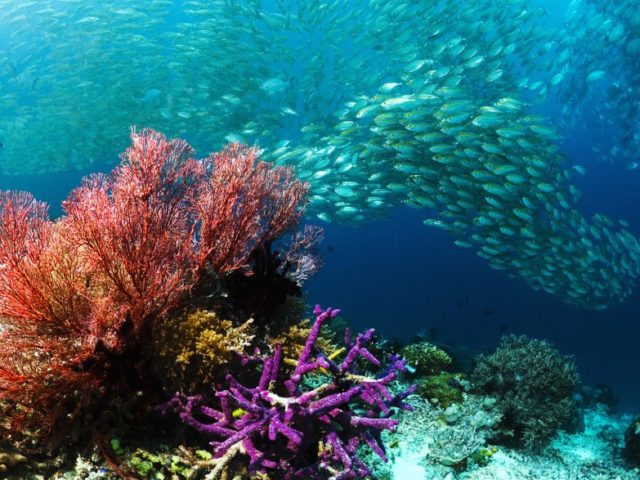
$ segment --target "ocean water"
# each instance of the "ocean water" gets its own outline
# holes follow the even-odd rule
[[[303,287],[307,301],[341,308],[344,316],[358,329],[373,327],[385,336],[405,343],[421,336],[453,351],[492,352],[504,334],[521,334],[550,341],[564,354],[574,356],[583,384],[610,386],[622,412],[637,413],[640,402],[640,325],[640,245],[631,238],[640,239],[640,19],[636,1],[408,1],[153,1],[147,8],[122,1],[108,2],[53,0],[35,2],[0,0],[0,189],[27,190],[50,204],[52,218],[61,215],[60,203],[87,173],[110,171],[125,148],[130,126],[150,127],[191,142],[202,156],[233,140],[260,145],[267,160],[294,166],[302,179],[311,183],[311,201],[304,222],[324,227],[323,269]],[[487,163],[515,168],[480,181],[472,174]],[[515,215],[524,195],[534,200],[530,221]],[[418,135],[445,131],[438,147]],[[544,166],[527,174],[523,165],[540,158]],[[473,219],[494,214],[494,223],[481,227]],[[525,175],[524,184],[506,179],[509,171]],[[449,227],[424,226],[425,219],[448,223]],[[459,133],[479,135],[476,140],[459,140]],[[502,206],[487,208],[486,195]],[[529,224],[534,231],[529,238],[520,230]],[[542,246],[531,254],[526,240]],[[525,133],[504,133],[507,128],[522,128]],[[592,220],[595,213],[614,220]],[[568,193],[570,184],[582,194]]]

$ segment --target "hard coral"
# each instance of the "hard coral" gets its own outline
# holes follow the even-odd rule
[[[422,340],[421,342],[409,344],[402,351],[403,356],[407,359],[408,366],[414,369],[416,375],[438,375],[442,370],[450,365],[452,361],[451,357],[444,351],[431,343]]]
[[[397,422],[390,418],[391,407],[410,408],[402,400],[413,391],[413,387],[395,396],[389,392],[389,385],[405,367],[404,361],[391,356],[390,364],[379,377],[369,377],[358,374],[355,370],[360,360],[379,368],[380,362],[366,349],[374,330],[360,334],[354,342],[346,338],[347,353],[342,362],[335,363],[316,348],[316,342],[323,324],[338,314],[338,310],[322,309],[317,305],[314,311],[316,318],[296,367],[285,382],[281,382],[279,377],[282,349],[278,347],[273,356],[264,360],[261,377],[257,386],[252,388],[241,385],[233,376],[228,375],[229,389],[216,391],[219,408],[204,406],[205,399],[201,396],[188,397],[179,393],[161,409],[177,411],[184,422],[199,431],[213,437],[214,457],[220,459],[210,477],[219,478],[228,474],[229,463],[239,454],[248,456],[248,469],[250,473],[281,479],[334,479],[363,478],[372,472],[357,456],[359,445],[366,444],[382,458],[386,456],[379,435],[384,430],[393,429]],[[305,386],[305,376],[319,371],[326,376],[326,382],[315,388]]]
[[[432,403],[442,408],[446,408],[453,404],[463,402],[463,388],[460,382],[461,374],[454,374],[447,372],[441,372],[440,374],[425,377],[418,380],[416,393],[422,397],[428,400]]]
[[[414,411],[402,414],[397,431],[393,433],[399,443],[399,456],[409,456],[426,460],[430,464],[437,464],[458,469],[465,468],[469,459],[481,449],[485,448],[487,440],[494,434],[493,430],[501,418],[501,413],[496,406],[487,406],[482,395],[465,394],[462,402],[445,409],[435,408],[425,399],[412,397],[411,401]],[[449,478],[444,474],[419,477],[422,478]],[[395,458],[400,464],[402,459]]]
[[[170,315],[157,327],[151,347],[153,362],[152,368],[156,371],[166,390],[174,392],[178,389],[194,393],[210,387],[212,383],[223,380],[232,362],[239,359],[241,354],[247,353],[254,338],[253,320],[251,319],[239,324],[229,319],[221,318],[215,310],[195,309],[197,310],[177,311]]]
[[[477,364],[472,376],[472,380],[478,390],[497,398],[498,407],[504,412],[501,428],[506,441],[515,443],[531,450],[539,449],[547,443],[556,432],[569,419],[573,408],[572,395],[578,384],[579,379],[574,362],[570,357],[563,356],[547,342],[520,336],[510,335],[503,337],[499,348],[492,355],[480,355],[477,359]]]
[[[127,386],[138,389],[147,376],[140,357],[141,347],[163,315],[184,303],[190,293],[231,272],[252,273],[254,252],[267,250],[273,241],[300,219],[308,186],[294,179],[291,168],[275,167],[259,160],[257,149],[234,144],[202,161],[192,159],[192,149],[182,140],[168,140],[156,131],[131,132],[132,143],[111,175],[94,175],[84,180],[63,204],[66,214],[55,223],[48,219],[46,206],[25,193],[4,192],[0,194],[0,303],[0,417],[0,431],[15,442],[33,436],[38,448],[54,432],[60,439],[79,418],[89,418],[89,413],[99,416],[109,393]]]

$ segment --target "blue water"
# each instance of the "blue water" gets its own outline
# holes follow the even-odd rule
[[[386,335],[407,341],[420,332],[429,336],[431,328],[436,330],[436,340],[448,346],[467,347],[473,350],[493,350],[506,332],[550,340],[565,354],[574,355],[584,384],[608,384],[618,398],[621,410],[636,411],[640,402],[640,385],[637,381],[640,364],[638,340],[640,336],[640,288],[623,303],[603,311],[592,311],[579,309],[543,292],[534,291],[521,280],[509,278],[502,272],[493,270],[472,251],[456,247],[445,232],[423,228],[425,213],[410,209],[399,209],[386,221],[353,227],[325,225],[325,267],[309,284],[309,299],[339,305],[349,319],[361,328],[372,325]],[[621,166],[596,162],[589,149],[593,132],[585,131],[582,136],[571,138],[563,146],[568,157],[588,166],[588,174],[575,180],[583,194],[579,207],[585,215],[597,212],[628,220],[634,235],[640,235],[640,173],[628,170]]]
[[[543,292],[535,292],[521,280],[509,278],[504,272],[494,271],[472,251],[456,247],[445,232],[422,226],[426,213],[406,208],[395,208],[389,219],[356,226],[325,224],[325,240],[322,247],[325,266],[307,285],[308,302],[339,307],[356,328],[374,327],[385,335],[407,341],[419,333],[429,336],[445,346],[470,349],[474,352],[494,349],[504,333],[515,333],[550,340],[564,353],[574,355],[583,381],[587,384],[605,383],[611,386],[623,409],[636,411],[640,402],[640,385],[637,380],[640,369],[639,339],[640,295],[639,290],[623,303],[603,311],[581,310]],[[590,148],[593,139],[601,135],[600,131],[581,129],[563,142],[563,151],[570,160],[587,167],[587,174],[574,180],[583,193],[579,208],[583,214],[600,213],[627,220],[633,233],[640,238],[640,170],[628,170],[622,165],[598,162]],[[88,170],[78,172],[0,178],[0,188],[31,190],[38,198],[50,202],[52,216],[60,215],[60,202]],[[548,1],[550,23],[560,24],[566,3]],[[107,172],[118,160],[114,159],[100,168]]]
[[[398,210],[389,220],[355,228],[332,225],[325,227],[325,267],[309,284],[309,300],[340,306],[347,318],[359,327],[373,326],[386,335],[406,340],[419,333],[430,334],[430,329],[436,328],[436,341],[449,346],[494,350],[503,334],[510,333],[522,334],[551,341],[565,354],[574,355],[584,384],[607,383],[618,397],[622,409],[635,410],[640,402],[640,386],[636,381],[640,363],[637,320],[640,316],[640,294],[636,293],[621,305],[602,311],[581,310],[545,293],[533,291],[522,280],[509,278],[502,272],[494,271],[471,251],[457,248],[443,232],[426,229],[421,225],[422,215],[416,211]],[[624,197],[637,199],[628,181]]]

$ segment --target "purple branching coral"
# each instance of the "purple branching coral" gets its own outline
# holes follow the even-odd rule
[[[372,474],[366,464],[356,456],[361,444],[366,444],[385,461],[386,457],[380,434],[383,430],[393,430],[398,422],[391,418],[392,408],[411,409],[403,400],[414,391],[414,386],[395,396],[389,390],[389,385],[405,367],[405,360],[391,355],[389,364],[379,376],[372,377],[357,373],[359,364],[367,363],[379,368],[382,364],[366,349],[374,333],[373,328],[361,334],[352,342],[348,331],[345,336],[346,356],[339,364],[317,349],[316,344],[322,325],[339,314],[339,310],[329,308],[325,310],[316,305],[314,312],[316,319],[294,371],[284,383],[278,381],[278,373],[281,361],[281,346],[276,347],[274,355],[264,360],[260,379],[257,387],[249,388],[241,385],[232,375],[228,375],[229,389],[215,392],[220,408],[205,407],[203,396],[188,397],[178,393],[161,410],[177,412],[184,423],[216,439],[211,442],[217,462],[211,477],[220,478],[232,459],[238,454],[249,456],[249,474],[261,474],[274,479],[329,479],[333,480],[363,478]],[[323,382],[312,388],[305,380],[305,375],[316,373],[315,383]]]

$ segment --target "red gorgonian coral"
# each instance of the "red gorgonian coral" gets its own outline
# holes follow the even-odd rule
[[[46,206],[27,193],[0,192],[0,342],[0,427],[0,431],[17,442],[25,432],[37,440],[37,446],[55,430],[60,435],[64,416],[79,417],[108,392],[114,378],[126,369],[135,370],[142,341],[166,312],[185,303],[186,295],[207,278],[237,270],[250,271],[250,254],[299,222],[308,187],[294,178],[290,169],[261,162],[257,149],[234,144],[203,160],[194,160],[192,148],[183,140],[168,140],[161,134],[151,130],[132,131],[132,143],[111,175],[91,175],[63,203],[65,214],[55,222],[48,219]]]

